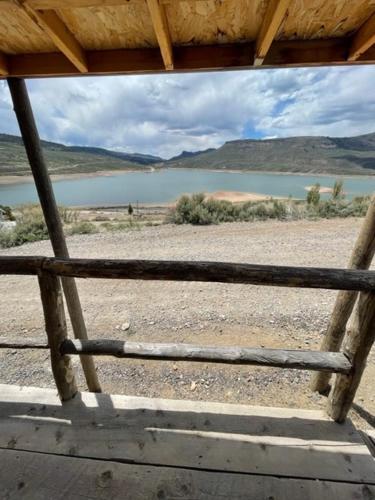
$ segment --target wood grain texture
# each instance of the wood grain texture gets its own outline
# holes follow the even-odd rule
[[[291,0],[270,0],[267,9],[256,43],[256,47],[254,61],[254,65],[257,66],[263,64],[264,59],[275,37],[286,14]]]
[[[63,341],[67,339],[67,330],[65,318],[63,299],[59,279],[55,276],[48,273],[42,273],[39,277],[39,283],[43,309],[45,322],[45,327],[50,348],[51,365],[54,378],[61,400],[65,401],[74,397],[77,392],[77,386],[75,380],[72,364],[68,355],[61,354],[60,347]]]
[[[337,289],[350,289],[366,291],[375,290],[375,271],[359,270],[346,270],[323,268],[294,267],[216,262],[146,260],[76,259],[46,258],[43,262],[44,269],[62,276],[85,278],[127,279],[138,280],[157,280],[219,282],[225,283],[310,288]]]
[[[45,339],[39,338],[41,339],[31,338],[18,338],[0,337],[0,348],[17,349],[48,349],[48,343]]]
[[[86,393],[78,393],[74,399],[61,403],[54,390],[0,385],[0,447],[21,450],[89,458],[132,461],[138,463],[199,468],[205,469],[271,475],[282,477],[316,478],[320,480],[375,484],[375,470],[372,456],[353,426],[349,421],[341,425],[332,422],[323,412],[282,408],[264,408],[218,403],[179,401]]]
[[[321,351],[339,351],[341,347],[344,336],[347,323],[352,313],[358,294],[356,291],[340,291],[337,296],[327,330],[320,347]],[[369,269],[375,253],[375,194],[371,199],[367,213],[363,221],[348,264],[348,268],[353,269]],[[324,393],[329,390],[330,375],[326,373],[321,373],[313,376],[311,384],[312,390]]]
[[[173,70],[173,52],[171,38],[166,14],[164,6],[160,2],[159,0],[147,0],[147,3],[151,17],[156,36],[158,41],[159,46],[166,70]]]
[[[46,32],[56,46],[80,72],[85,73],[88,71],[86,56],[83,49],[73,35],[54,10],[38,10],[34,9],[27,4],[20,3],[20,7],[23,8],[28,15],[31,21],[36,23],[42,30]]]
[[[24,257],[16,256],[0,256],[0,275],[6,274],[13,275],[36,275],[40,272],[42,268],[42,263],[45,257],[37,256],[31,256],[26,259]]]
[[[369,500],[375,497],[375,487],[371,485],[285,478],[223,472],[182,469],[167,467],[117,463],[113,462],[3,449],[0,452],[0,496],[5,499],[24,498],[31,500],[79,500],[88,499],[136,500],[177,499],[216,500],[220,497],[233,500],[258,499],[297,500],[303,498],[307,500],[331,500],[336,497],[345,500],[365,498]]]
[[[315,268],[284,266],[261,265],[207,261],[128,260],[60,258],[40,257],[6,257],[0,256],[0,274],[35,274],[42,270],[46,270],[54,274],[65,277],[146,280],[193,281],[212,282],[305,288],[340,289],[347,290],[370,291],[375,290],[375,271],[352,269]]]
[[[63,228],[47,166],[26,87],[25,82],[20,79],[8,78],[8,84],[14,108],[28,159],[43,212],[52,246],[55,256],[68,258],[69,254],[64,234]],[[74,280],[70,278],[63,278],[62,284],[75,337],[87,340],[87,333],[77,288]],[[89,389],[93,391],[100,391],[100,386],[92,358],[88,357],[81,361]],[[10,267],[15,265],[10,263]]]
[[[347,57],[350,43],[350,39],[328,39],[330,40],[296,41],[286,41],[274,42],[271,46],[262,65],[257,67],[253,65],[254,53],[254,43],[224,44],[208,46],[184,46],[174,47],[174,72],[211,71],[250,69],[260,69],[284,67],[307,67],[341,65],[366,65],[375,63],[375,50],[373,46],[355,61],[348,61]],[[88,73],[94,75],[133,74],[164,73],[166,70],[159,50],[154,48],[144,48],[142,49],[93,50],[85,51],[88,62]],[[62,53],[40,53],[8,56],[9,75],[15,77],[80,76],[79,70],[61,54]]]
[[[348,375],[339,375],[337,376],[332,390],[329,397],[327,412],[336,422],[343,422],[349,411],[360,383],[363,372],[365,368],[368,356],[375,339],[375,292],[371,293],[361,293],[355,310],[352,322],[347,333],[344,348],[344,352],[350,360],[353,366],[352,372]]]
[[[122,358],[131,358],[188,361],[192,361],[267,366],[313,370],[332,371],[342,373],[349,373],[351,369],[351,364],[344,354],[312,351],[254,348],[224,346],[218,347],[214,346],[168,343],[148,343],[113,340],[88,340],[84,341],[67,339],[60,345],[60,353],[65,354],[110,355]]]
[[[373,45],[375,44],[375,12],[360,28],[354,36],[351,46],[349,50],[348,60],[356,60],[364,53]]]

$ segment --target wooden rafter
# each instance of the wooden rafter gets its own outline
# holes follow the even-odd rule
[[[361,27],[354,36],[349,52],[348,60],[352,61],[356,60],[369,49],[369,48],[375,44],[375,12]]]
[[[375,64],[375,45],[356,61],[347,61],[347,55],[351,40],[335,38],[326,40],[288,41],[278,41],[273,43],[262,65],[257,67],[253,66],[249,57],[254,53],[254,45],[245,43],[237,44],[201,46],[182,46],[174,48],[174,71],[211,71],[246,69],[254,69],[284,67],[303,67],[329,65],[348,65]],[[125,49],[90,51],[86,52],[89,68],[89,73],[93,75],[160,73],[165,72],[165,67],[159,49],[152,48],[148,49]],[[81,74],[77,68],[61,53],[40,54],[8,55],[9,76],[20,77],[77,76]]]
[[[271,45],[284,18],[291,0],[270,0],[256,43],[256,48],[254,60],[254,65],[257,66],[262,65]]]
[[[1,53],[0,54],[0,75],[2,76],[6,76],[9,74],[9,70],[7,61],[7,57],[5,54]]]
[[[173,62],[173,52],[170,34],[166,15],[164,6],[160,2],[159,0],[147,0],[147,3],[152,20],[153,25],[158,42],[166,70],[172,70],[174,65]]]
[[[47,34],[56,46],[80,72],[85,73],[88,71],[86,56],[84,50],[74,36],[67,27],[54,10],[36,10],[28,4],[30,3],[18,1],[17,4],[28,16],[36,24]]]

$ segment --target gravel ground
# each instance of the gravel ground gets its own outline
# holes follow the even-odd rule
[[[317,349],[328,322],[336,294],[332,291],[294,289],[223,284],[93,280],[77,280],[90,337],[161,342],[192,342],[205,344],[277,347],[309,349]],[[345,267],[361,223],[359,219],[313,221],[236,223],[204,227],[166,225],[119,233],[105,233],[67,238],[71,254],[76,257],[182,259],[224,261],[287,265]],[[309,391],[309,373],[301,371],[191,363],[159,362],[97,358],[98,374],[104,390],[113,393],[160,397],[183,398],[264,405],[315,408],[325,406],[325,399]],[[1,337],[43,337],[43,317],[36,278],[30,277],[1,276],[0,292],[3,299],[0,304]],[[0,382],[51,387],[53,383],[47,352],[1,350]],[[360,426],[367,427],[374,424],[375,402],[372,385],[375,373],[374,360],[372,355],[357,397],[357,405],[351,416]],[[4,255],[51,255],[51,247],[47,240],[0,252]],[[78,360],[74,358],[81,389],[85,388]]]

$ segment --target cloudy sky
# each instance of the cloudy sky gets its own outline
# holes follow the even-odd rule
[[[242,138],[258,138],[309,135],[349,136],[375,131],[375,66],[354,67],[270,70],[176,75],[48,79],[28,81],[28,88],[42,138],[67,144],[97,146],[124,151],[153,154],[167,158],[186,150],[192,151],[219,146],[227,140]],[[6,82],[0,82],[0,132],[19,134],[12,108]]]

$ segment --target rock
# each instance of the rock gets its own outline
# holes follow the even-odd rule
[[[197,387],[197,383],[194,381],[192,381],[191,384],[190,389],[191,391],[195,391],[196,387]]]
[[[123,323],[121,326],[121,330],[123,331],[127,331],[130,327],[130,323],[128,322]]]

